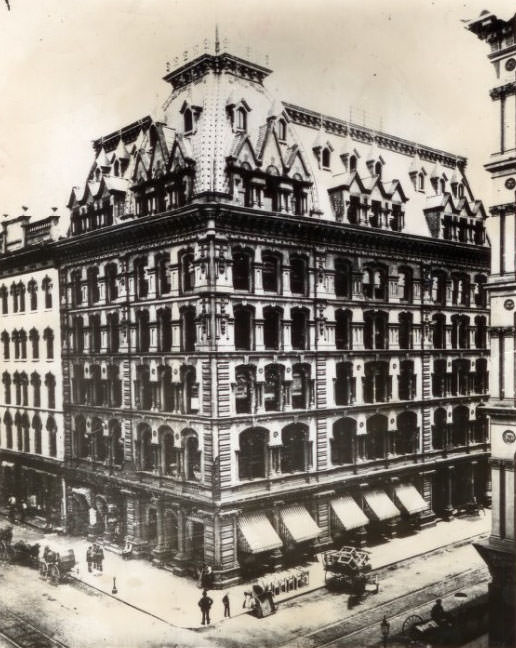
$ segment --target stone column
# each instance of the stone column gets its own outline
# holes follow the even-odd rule
[[[443,512],[446,520],[450,520],[453,516],[455,514],[456,510],[453,505],[454,481],[454,476],[455,466],[447,466],[446,470],[447,488],[447,504]]]

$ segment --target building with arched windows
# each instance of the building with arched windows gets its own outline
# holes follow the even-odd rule
[[[469,511],[488,498],[487,435],[483,407],[487,394],[487,310],[482,296],[490,259],[482,204],[474,198],[466,178],[465,158],[273,99],[266,88],[269,69],[219,51],[204,54],[167,74],[172,93],[159,120],[147,116],[95,141],[91,169],[82,187],[74,187],[69,199],[70,231],[55,244],[61,292],[67,524],[69,532],[88,535],[115,549],[129,537],[136,553],[181,573],[206,562],[212,566],[216,585],[228,584],[264,568],[273,569],[318,549],[347,541],[362,544],[384,538]],[[40,350],[50,343],[51,334],[41,331]]]
[[[33,222],[29,215],[4,220],[0,240],[0,363],[2,384],[0,390],[0,506],[5,508],[10,497],[15,496],[18,505],[26,504],[25,514],[28,520],[43,528],[64,528],[66,512],[64,502],[64,433],[61,352],[61,332],[58,271],[53,252],[53,243],[57,238],[58,217],[54,215],[48,218]]]

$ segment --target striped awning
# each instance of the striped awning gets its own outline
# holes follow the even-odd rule
[[[400,516],[400,511],[382,489],[375,489],[373,490],[365,491],[363,495],[368,508],[375,520],[382,521],[388,520]]]
[[[351,496],[345,496],[331,500],[330,503],[331,508],[340,525],[347,531],[367,525],[369,520],[362,510]]]
[[[255,514],[244,515],[240,516],[238,521],[240,545],[243,551],[254,554],[272,550],[281,547],[283,544],[276,531],[264,513],[253,513]]]
[[[298,505],[297,506],[285,507],[280,510],[281,528],[281,533],[287,541],[292,541],[296,543],[312,540],[321,535],[322,531],[315,522],[304,506]]]
[[[395,495],[398,502],[405,512],[410,515],[418,513],[428,509],[428,505],[414,485],[410,484],[403,484],[405,485],[400,485],[395,488]]]

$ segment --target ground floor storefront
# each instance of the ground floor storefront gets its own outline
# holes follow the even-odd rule
[[[129,543],[132,557],[144,557],[177,574],[199,578],[202,570],[208,568],[212,586],[223,587],[273,571],[304,563],[317,552],[330,547],[352,544],[356,546],[373,546],[395,537],[418,533],[420,529],[437,521],[471,513],[489,504],[490,494],[489,473],[486,456],[475,456],[420,467],[417,472],[361,475],[336,487],[261,498],[252,502],[244,499],[230,506],[214,508],[211,504],[184,499],[145,485],[123,487],[105,479],[100,483],[67,478],[66,495],[68,530],[70,534],[101,542],[109,549],[119,552]]]

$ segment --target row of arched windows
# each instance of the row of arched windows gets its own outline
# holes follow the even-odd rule
[[[445,408],[438,408],[434,413],[432,431],[432,447],[437,450],[444,450],[476,443],[486,443],[488,439],[488,421],[485,413],[477,408],[476,419],[470,421],[468,408],[464,406],[458,406],[453,409],[450,423]]]
[[[30,404],[33,407],[41,407],[41,377],[37,372],[33,372],[30,376],[30,381],[28,375],[24,372],[16,372],[11,376],[10,372],[4,371],[2,375],[2,381],[4,390],[3,399],[4,404],[8,405],[13,404],[13,386],[14,388],[14,404],[18,406],[29,406],[29,383],[32,391],[32,398]],[[50,372],[45,375],[44,382],[46,388],[47,406],[50,409],[55,409],[56,405],[56,380],[54,375]]]
[[[31,311],[38,310],[38,282],[33,278],[26,283],[21,281],[11,284],[9,288],[4,285],[0,285],[0,299],[2,314],[6,315],[10,312],[15,313],[25,312],[27,307],[27,299],[29,303],[27,308]],[[52,308],[52,294],[53,284],[51,278],[46,276],[42,279],[40,287],[43,294],[44,309],[48,309]],[[11,311],[9,311],[9,294],[11,297]]]
[[[39,414],[35,413],[30,422],[27,412],[16,412],[13,419],[13,417],[8,409],[3,416],[3,447],[21,452],[37,454],[42,454],[42,432],[43,426]],[[57,427],[54,416],[48,415],[45,427],[48,437],[48,456],[53,457],[57,457]]]
[[[5,330],[0,334],[0,338],[3,349],[3,359],[7,360],[11,359],[11,341],[13,348],[13,359],[27,359],[27,332],[23,329],[14,330],[10,334]],[[40,360],[40,334],[36,328],[32,328],[28,334],[28,340],[30,344],[32,360]],[[54,359],[54,334],[52,328],[48,327],[43,330],[43,339],[45,342],[46,360]]]
[[[476,360],[475,365],[475,370],[471,372],[469,359],[456,359],[451,362],[450,368],[446,359],[438,359],[434,360],[434,371],[432,375],[432,392],[434,397],[442,397],[475,394],[483,394],[487,393],[489,379],[487,359],[481,358]]]

